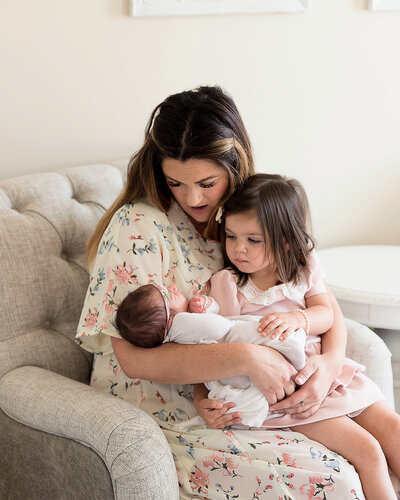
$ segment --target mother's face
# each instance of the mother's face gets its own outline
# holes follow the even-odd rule
[[[190,159],[184,162],[179,161],[172,158],[165,158],[162,162],[162,169],[171,192],[176,201],[191,219],[199,223],[207,223],[213,211],[224,195],[229,185],[229,180],[227,172],[214,161],[206,159]]]

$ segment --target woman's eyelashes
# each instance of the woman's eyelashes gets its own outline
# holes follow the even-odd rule
[[[175,188],[179,187],[181,185],[178,183],[170,181],[167,181],[167,183],[170,187]]]
[[[210,183],[200,183],[199,186],[200,187],[204,189],[206,189],[214,187],[216,185],[216,181],[214,181]],[[172,181],[167,181],[168,185],[173,188],[177,188],[181,186],[181,183]]]

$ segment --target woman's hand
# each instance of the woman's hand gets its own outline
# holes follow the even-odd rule
[[[271,412],[291,414],[295,418],[306,418],[315,413],[320,407],[328,393],[338,373],[337,368],[330,355],[326,354],[312,356],[307,360],[306,365],[298,374],[294,380],[300,387],[295,393],[283,400],[270,406]]]
[[[259,345],[247,344],[248,354],[248,368],[245,373],[250,378],[251,382],[263,392],[269,404],[272,405],[290,395],[295,391],[295,384],[293,380],[297,373],[294,367],[277,351],[271,348]]]

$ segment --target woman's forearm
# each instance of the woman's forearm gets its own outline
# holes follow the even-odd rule
[[[339,374],[341,372],[346,350],[347,336],[347,331],[343,315],[337,302],[332,293],[328,290],[329,295],[333,311],[333,322],[332,327],[321,337],[322,347],[321,345],[322,354],[328,354],[332,356],[332,362],[334,362],[336,366],[336,370]]]
[[[251,346],[242,343],[222,344],[183,345],[168,343],[155,348],[145,348],[135,347],[123,339],[111,338],[114,353],[123,371],[129,378],[138,378],[161,383],[180,384],[198,383],[241,375],[247,375],[249,360],[248,353]]]

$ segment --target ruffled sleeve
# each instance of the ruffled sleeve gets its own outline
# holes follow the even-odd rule
[[[77,341],[83,348],[96,354],[108,354],[112,352],[110,336],[120,337],[113,325],[113,321],[116,309],[129,292],[141,285],[152,282],[168,284],[173,283],[187,296],[201,289],[214,271],[220,268],[220,252],[215,243],[204,240],[197,234],[180,209],[174,212],[177,220],[172,221],[169,215],[163,213],[145,201],[126,205],[115,213],[100,243],[76,335]]]
[[[216,300],[220,307],[220,314],[225,317],[230,316],[236,316],[241,314],[241,306],[239,301],[237,284],[236,282],[236,278],[233,272],[227,269],[223,269],[212,276],[211,281],[211,289],[209,295]]]
[[[308,286],[308,290],[305,294],[305,298],[312,297],[310,296],[328,292],[324,284],[324,275],[321,266],[319,258],[316,251],[312,250],[309,255],[306,268],[304,270],[307,281]]]

